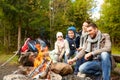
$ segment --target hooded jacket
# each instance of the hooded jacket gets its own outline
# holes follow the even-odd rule
[[[76,32],[76,28],[73,26],[72,26],[67,29],[67,33],[66,38],[69,44],[70,50],[76,50],[74,49],[79,48],[79,42],[80,38],[78,33]],[[71,30],[74,32],[75,36],[74,38],[70,38],[68,35],[68,31]]]

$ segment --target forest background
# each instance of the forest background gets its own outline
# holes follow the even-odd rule
[[[96,0],[0,0],[0,54],[7,54],[17,50],[23,45],[25,38],[30,37],[34,39],[39,36],[51,43],[50,44],[49,48],[52,50],[54,47],[54,43],[56,39],[56,32],[59,31],[63,32],[64,35],[66,35],[66,31],[68,27],[73,25],[74,26],[77,28],[77,31],[81,29],[82,23],[87,20],[90,20],[96,23],[101,31],[104,32],[109,33],[111,38],[112,44],[112,49],[113,53],[118,54],[120,53],[120,7],[120,1],[118,0],[104,0],[104,2],[102,5],[100,12],[100,17],[99,19],[91,18],[92,16],[93,10],[98,4],[94,1]]]

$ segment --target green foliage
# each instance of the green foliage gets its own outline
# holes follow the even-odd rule
[[[102,6],[101,17],[99,21],[98,22],[99,25],[101,30],[104,32],[106,32],[110,34],[111,38],[113,44],[117,46],[120,46],[119,39],[120,41],[120,36],[119,38],[120,34],[120,26],[119,28],[120,24],[119,21],[120,23],[120,5],[119,7],[120,1],[118,0],[105,0],[103,5]]]
[[[14,51],[17,48],[13,48],[18,46],[17,45],[17,43],[16,45],[18,34],[17,36],[18,32],[18,26],[21,26],[22,30],[21,35],[22,33],[22,40],[24,40],[24,38],[29,37],[34,37],[32,38],[38,37],[38,36],[40,33],[40,27],[45,27],[45,31],[47,26],[48,28],[49,24],[47,20],[49,19],[48,18],[45,14],[48,10],[48,8],[46,9],[47,4],[48,6],[49,0],[43,1],[45,2],[38,0],[25,0],[27,1],[20,0],[16,1],[12,0],[4,0],[0,2],[3,4],[1,5],[0,6],[1,11],[0,13],[3,13],[3,17],[1,19],[1,26],[2,28],[1,33],[4,33],[2,34],[1,35],[2,39],[1,37],[0,41],[4,42],[2,43],[1,44],[5,43],[4,44],[4,46],[2,45],[0,45],[4,47],[2,48],[7,48],[7,50],[11,50],[8,48],[12,48],[12,46]],[[44,21],[44,25],[43,23]],[[45,5],[42,5],[43,4]]]
[[[112,54],[120,54],[120,49],[115,45],[113,45],[112,48]]]
[[[0,45],[2,46],[0,49],[4,48],[7,52],[12,51],[17,49],[17,45],[18,39],[17,41],[18,36],[19,28],[21,28],[21,40],[22,44],[24,40],[26,37],[31,37],[34,39],[39,36],[43,36],[41,37],[44,38],[48,40],[50,40],[52,49],[56,38],[55,36],[57,31],[62,31],[66,36],[66,30],[68,27],[69,26],[74,25],[77,29],[81,29],[82,22],[83,22],[87,19],[89,19],[88,10],[92,7],[91,2],[93,0],[76,0],[73,2],[70,0],[1,0],[0,3],[0,29]]]
[[[78,29],[76,30],[81,29],[81,26],[84,21],[90,18],[89,17],[87,10],[88,11],[91,7],[90,2],[93,0],[83,0],[85,1],[81,0],[76,0],[73,2],[72,2],[69,0],[51,0],[50,6],[52,9],[50,11],[50,17],[51,23],[50,27],[51,27],[50,31],[55,33],[51,33],[51,41],[53,41],[52,44],[53,44],[55,40],[55,36],[52,35],[55,35],[57,31],[61,31],[65,34],[63,35],[66,35],[66,30],[69,26],[73,25]]]
[[[90,2],[93,0],[88,0],[90,1],[86,0],[82,1],[84,0],[76,0],[73,5],[73,12],[74,10],[73,17],[73,21],[75,22],[75,26],[79,28],[81,28],[82,23],[86,20],[90,18],[88,17],[90,17],[88,13],[87,13],[89,9],[90,11],[91,7]]]
[[[68,17],[69,21],[70,22],[72,23],[68,25],[73,25],[77,27],[77,29],[81,29],[81,26],[84,21],[89,19],[90,15],[89,16],[88,12],[92,7],[92,3],[91,5],[92,0],[83,0],[85,1],[81,0],[76,0],[75,2],[71,4],[72,6],[70,8],[69,13],[68,11],[69,16],[68,14],[69,19]]]

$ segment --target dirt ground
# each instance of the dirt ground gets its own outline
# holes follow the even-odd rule
[[[8,64],[2,67],[0,67],[0,80],[2,80],[5,75],[8,75],[12,73],[16,70],[17,70],[19,65],[17,64]],[[111,78],[111,80],[120,80],[120,74],[114,73],[112,73]],[[120,71],[119,67],[117,70],[118,71]],[[0,65],[2,64],[1,62]],[[67,77],[69,77],[68,75]],[[71,79],[70,78],[70,80],[71,80]]]
[[[0,80],[2,80],[4,76],[12,73],[16,70],[18,69],[18,65],[16,64],[6,64],[5,66],[1,67],[0,68]],[[1,62],[0,65],[2,64]]]

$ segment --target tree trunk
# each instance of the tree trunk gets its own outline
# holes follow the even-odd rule
[[[10,44],[11,46],[10,39],[11,35],[10,34],[10,29],[7,33],[7,42],[6,49],[8,54],[10,50]]]
[[[6,44],[6,30],[4,25],[4,47]]]
[[[21,20],[18,25],[18,48],[17,49],[19,50],[21,46]]]

